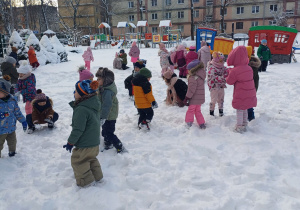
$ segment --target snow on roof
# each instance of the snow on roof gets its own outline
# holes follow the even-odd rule
[[[133,23],[129,23],[129,26],[133,28],[137,28],[136,27]]]
[[[50,30],[46,30],[46,31],[42,33],[44,34],[56,34],[54,31]]]
[[[236,39],[239,38],[243,39],[247,39],[250,37],[246,34],[242,33],[236,33],[238,34],[234,34],[234,38]]]
[[[118,22],[117,28],[121,28],[128,27],[128,26],[127,22]]]
[[[148,26],[148,25],[147,21],[138,21],[137,23],[137,27],[143,26],[141,27],[147,26]]]
[[[109,24],[108,24],[104,22],[103,22],[97,27],[100,28],[110,28]]]
[[[160,27],[172,27],[172,25],[171,20],[161,20],[159,26]]]

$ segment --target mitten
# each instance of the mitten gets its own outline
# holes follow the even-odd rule
[[[153,109],[158,108],[158,105],[156,101],[153,101],[152,103],[152,107]]]
[[[106,119],[100,119],[100,126],[103,126],[105,123]]]
[[[65,149],[71,153],[72,149],[74,145],[73,145],[68,142],[66,145],[63,145],[63,148],[67,148]]]
[[[27,130],[27,122],[25,121],[23,122],[22,123],[22,124],[24,132]]]
[[[186,97],[185,96],[184,102],[183,100],[184,105],[189,106],[189,102],[190,98]]]

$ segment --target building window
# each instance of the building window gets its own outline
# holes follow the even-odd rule
[[[182,11],[180,12],[178,12],[178,18],[180,19],[184,18],[184,12]]]
[[[178,0],[178,4],[184,4],[184,0]]]
[[[259,13],[259,6],[252,6],[252,14]]]
[[[277,24],[276,20],[271,20],[270,22],[269,20],[269,25],[276,25]]]
[[[223,27],[224,25],[224,31],[226,31],[227,27],[227,23],[224,23]],[[221,29],[221,23],[220,25],[220,31]]]
[[[152,27],[152,32],[153,34],[157,34],[158,30],[158,28],[156,27]]]
[[[152,20],[157,20],[157,13],[153,13],[152,16]]]
[[[236,29],[243,29],[243,22],[236,22]]]
[[[199,18],[199,10],[194,10],[194,18]]]
[[[276,11],[277,11],[277,5],[270,5],[270,10],[271,12]]]
[[[129,20],[130,22],[134,21],[134,15],[129,15]]]
[[[212,21],[212,16],[210,15],[206,16],[205,17],[205,21],[208,22]]]
[[[227,15],[227,8],[224,8],[224,16]],[[222,9],[220,9],[220,15],[222,15]]]
[[[151,1],[152,3],[153,8],[155,6],[157,6],[157,0],[153,0]]]
[[[286,15],[294,15],[294,10],[286,10]]]
[[[252,21],[251,23],[251,27],[256,26],[258,26],[258,21]]]
[[[99,23],[99,18],[97,18],[97,23]]]
[[[206,6],[213,6],[213,0],[206,0]]]
[[[193,0],[193,3],[198,3],[200,1],[198,0]]]
[[[165,0],[165,2],[167,6],[171,5],[171,0]]]
[[[184,25],[179,25],[178,28],[181,32],[181,34],[184,30]]]
[[[134,2],[128,2],[128,6],[129,8],[133,8],[134,6]]]
[[[237,7],[237,14],[243,14],[244,12],[244,7]]]
[[[165,15],[166,20],[167,19],[171,19],[171,12],[166,12]]]

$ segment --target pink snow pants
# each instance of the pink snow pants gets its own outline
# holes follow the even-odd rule
[[[212,88],[210,91],[211,100],[210,105],[210,109],[212,112],[215,108],[215,104],[218,103],[218,107],[219,109],[223,109],[224,97],[225,91],[224,93],[224,88]]]
[[[201,105],[189,105],[188,109],[186,113],[186,117],[185,120],[186,124],[188,122],[194,122],[194,117],[195,115],[198,124],[200,125],[205,123],[204,117],[203,116],[201,112]]]
[[[245,110],[236,110],[237,118],[237,122],[236,126],[246,126],[248,123],[248,113],[247,109]]]
[[[27,101],[25,105],[25,109],[26,115],[31,114],[32,114],[32,107],[31,102]]]
[[[85,61],[85,65],[86,69],[90,71],[90,62],[92,61]]]

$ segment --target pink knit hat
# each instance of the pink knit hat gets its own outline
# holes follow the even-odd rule
[[[191,50],[195,50],[197,48],[194,46],[190,46],[189,49]]]
[[[212,55],[213,59],[212,58],[213,62],[219,63],[223,63],[224,62],[224,58],[225,58],[223,54],[223,53],[215,51],[215,53],[214,51]]]
[[[164,78],[169,79],[171,79],[173,74],[173,71],[170,69],[169,69],[163,74]]]
[[[80,81],[87,80],[88,80],[92,77],[94,77],[94,75],[88,70],[81,70],[83,71],[79,71],[80,79]]]

